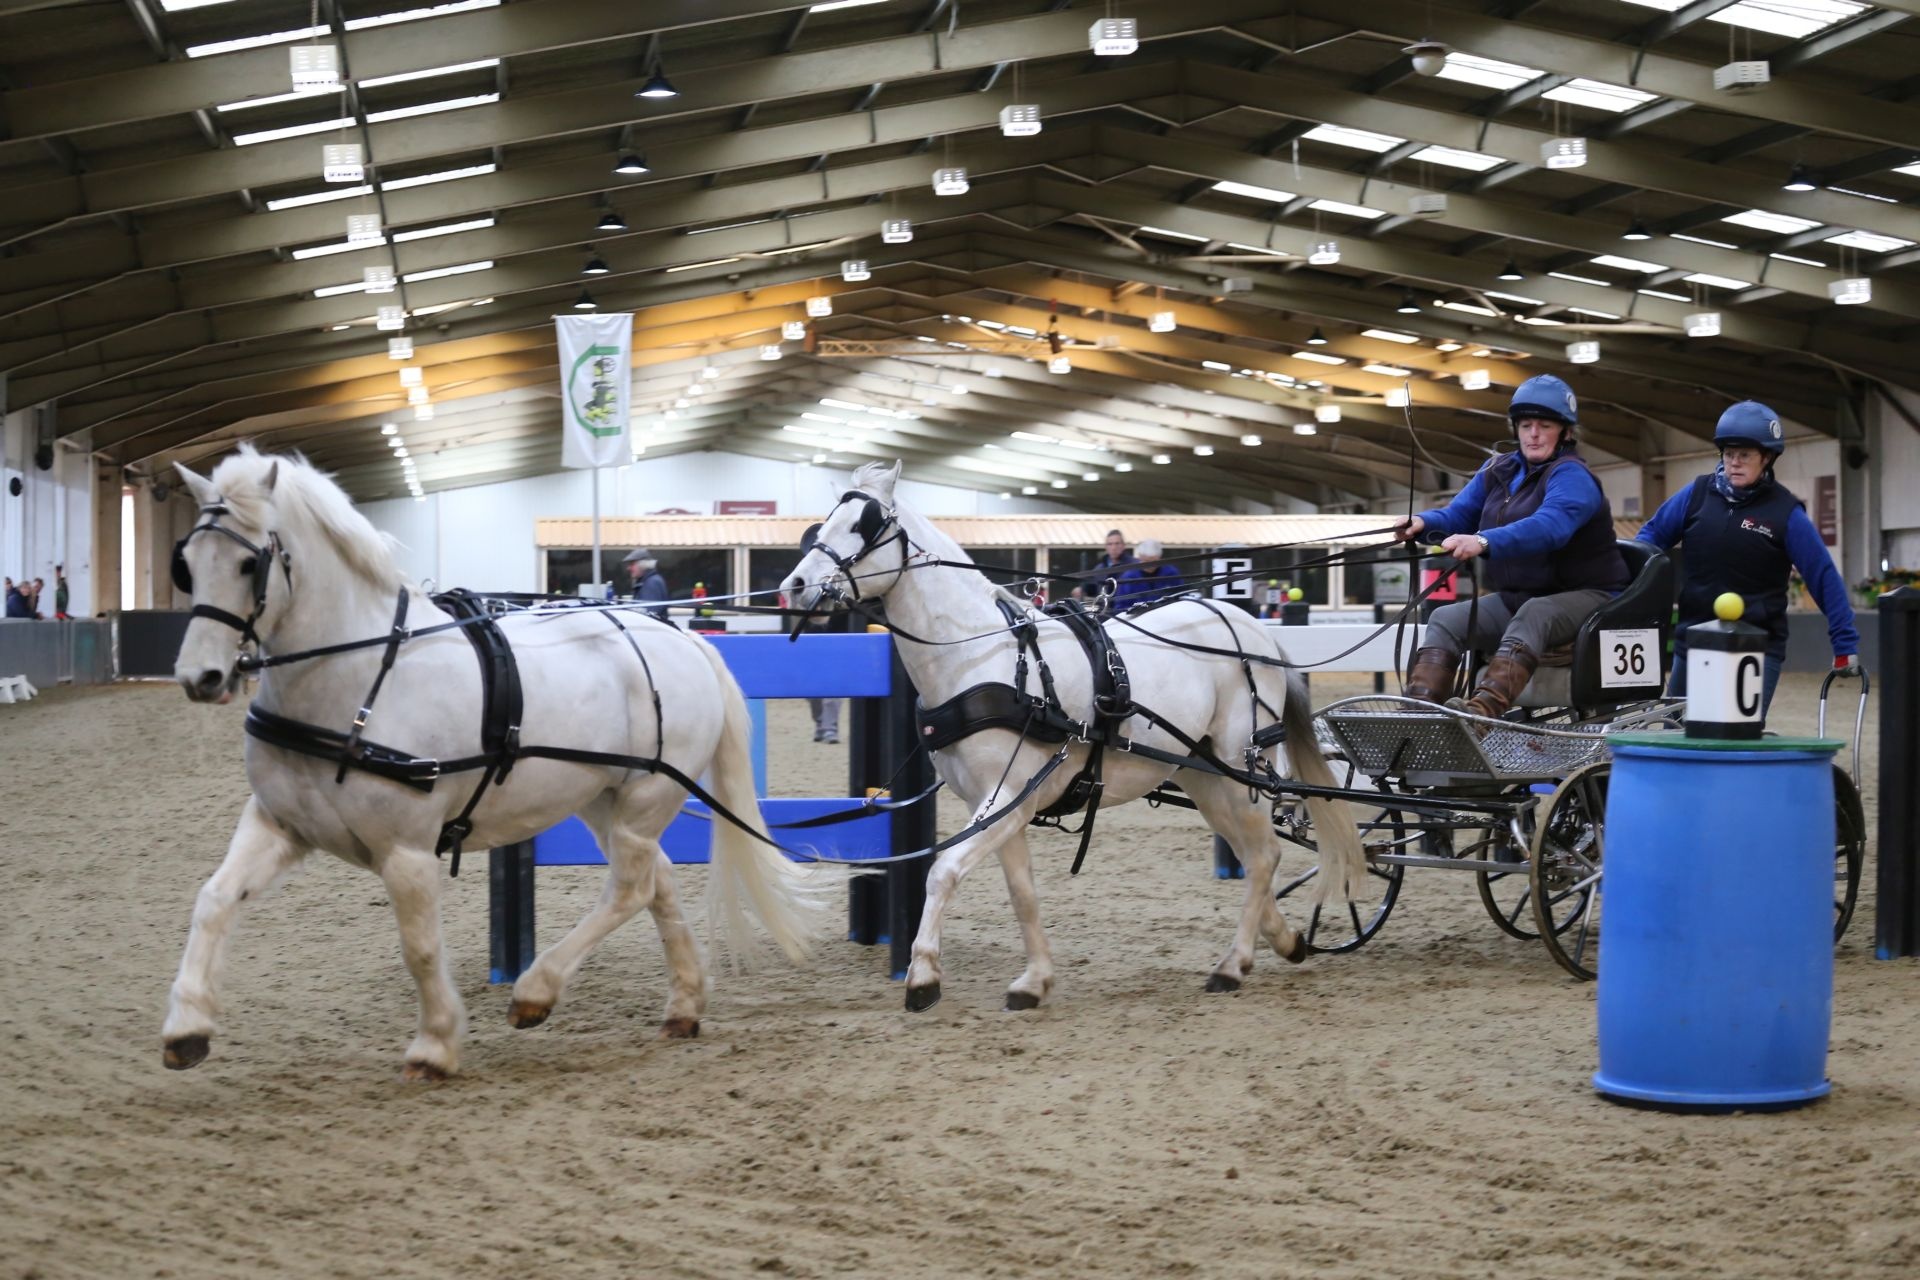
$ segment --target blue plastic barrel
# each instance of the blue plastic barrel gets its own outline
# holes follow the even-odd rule
[[[1598,968],[1598,1067],[1594,1087],[1611,1098],[1688,1111],[1797,1106],[1824,1096],[1832,1001],[1835,830],[1831,756],[1843,744],[1819,738],[1721,742],[1663,734],[1616,735],[1606,815],[1604,864],[1605,950]]]

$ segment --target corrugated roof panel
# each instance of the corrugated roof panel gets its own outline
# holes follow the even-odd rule
[[[1153,536],[1169,546],[1216,546],[1228,543],[1262,546],[1295,543],[1378,543],[1385,538],[1353,536],[1387,525],[1389,518],[1377,515],[1281,515],[1263,516],[1147,515],[1137,516],[1036,514],[1032,515],[943,517],[933,523],[966,547],[1100,547],[1109,528],[1121,528],[1131,541]],[[602,518],[602,546],[643,545],[654,548],[796,547],[802,534],[819,516],[684,515]],[[592,521],[581,516],[538,519],[535,539],[540,548],[583,548],[592,546]]]

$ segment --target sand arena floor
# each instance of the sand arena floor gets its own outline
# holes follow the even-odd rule
[[[1105,814],[1086,874],[1068,878],[1069,839],[1036,832],[1039,890],[1061,975],[1049,1007],[1019,1016],[997,1010],[1022,962],[1003,884],[991,867],[966,884],[946,937],[944,1003],[907,1016],[881,950],[829,941],[812,968],[716,979],[700,1040],[654,1040],[664,990],[659,941],[644,915],[606,943],[546,1027],[517,1033],[505,1024],[506,990],[487,986],[485,864],[448,886],[444,918],[471,1024],[462,1077],[444,1086],[405,1087],[395,1078],[416,1010],[380,882],[324,856],[244,919],[230,956],[222,1034],[198,1071],[162,1071],[158,1031],[197,885],[215,867],[242,802],[240,707],[193,707],[167,685],[53,691],[36,703],[0,708],[0,1027],[14,1064],[0,1084],[0,1277],[1103,1276],[1902,1277],[1920,1274],[1920,968],[1870,958],[1872,887],[1839,954],[1830,1100],[1792,1114],[1684,1118],[1616,1108],[1592,1095],[1594,992],[1485,920],[1469,876],[1415,871],[1385,932],[1360,954],[1286,967],[1265,951],[1240,994],[1204,997],[1200,982],[1228,941],[1241,889],[1210,877],[1205,833],[1189,815],[1134,807]],[[774,788],[794,795],[840,790],[845,749],[808,743],[803,705],[775,704]],[[556,939],[598,891],[598,870],[553,870],[539,881],[541,945]],[[1788,678],[1775,726],[1810,731],[1815,681]],[[697,906],[703,870],[685,868],[682,891]],[[1322,678],[1321,697],[1360,689]]]

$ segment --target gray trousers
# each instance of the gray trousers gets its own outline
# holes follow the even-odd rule
[[[816,740],[826,739],[837,739],[839,719],[842,699],[837,698],[808,698],[807,700],[814,722]]]
[[[1474,601],[1462,600],[1438,608],[1422,633],[1422,645],[1443,648],[1459,656],[1468,646],[1477,651],[1491,651],[1504,640],[1518,641],[1537,656],[1572,641],[1582,622],[1614,594],[1604,590],[1578,590],[1526,600],[1513,610],[1499,594],[1483,595]],[[1473,635],[1467,636],[1470,612],[1474,615]]]

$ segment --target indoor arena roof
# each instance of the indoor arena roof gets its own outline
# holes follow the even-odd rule
[[[1816,433],[1846,436],[1878,385],[1920,388],[1920,211],[1920,0],[1372,0],[1099,0],[646,0],[55,0],[0,0],[0,359],[8,407],[48,405],[58,434],[144,476],[176,459],[202,463],[240,439],[305,450],[364,500],[406,492],[381,425],[397,423],[426,490],[549,471],[559,464],[553,315],[581,301],[636,313],[635,400],[648,456],[703,448],[842,463],[901,456],[914,477],[1118,511],[1284,494],[1335,507],[1467,471],[1502,432],[1510,388],[1531,372],[1559,372],[1579,389],[1586,442],[1632,461],[1667,450],[1663,426],[1703,435],[1728,399],[1756,396]],[[400,305],[432,416],[417,418],[374,313]],[[289,48],[335,45],[344,89],[292,94]],[[1088,24],[1109,13],[1137,24],[1137,52],[1095,55]],[[365,181],[324,183],[322,145],[361,145]],[[1769,84],[1716,89],[1716,67],[1765,65]],[[1002,111],[1037,106],[1039,133],[1005,137]],[[935,195],[934,169],[965,168],[965,192]],[[366,296],[366,268],[391,270],[394,293]],[[911,243],[882,243],[882,219],[911,221]],[[1411,384],[1416,451],[1393,399]],[[373,215],[372,240],[348,242],[348,215]],[[1570,343],[1598,341],[1598,362],[1571,364]],[[1048,373],[1051,328],[1071,371]],[[866,260],[871,279],[842,280],[845,260]],[[794,320],[807,334],[762,357]]]

